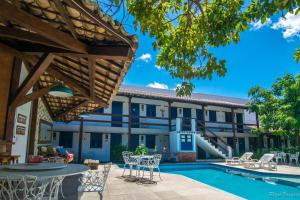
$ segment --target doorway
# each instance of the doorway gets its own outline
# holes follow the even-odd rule
[[[131,117],[131,123],[134,123],[130,126],[133,128],[139,128],[139,117],[140,113],[139,104],[137,103],[131,103],[131,115],[136,117]]]
[[[113,152],[114,148],[120,145],[122,145],[122,134],[118,134],[115,133],[111,134],[110,149],[110,159],[113,163],[114,162],[116,161],[113,156]]]

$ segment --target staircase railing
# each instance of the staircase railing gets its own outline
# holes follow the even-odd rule
[[[197,121],[197,127],[200,128],[196,130],[202,130],[202,133],[204,137],[205,138],[219,149],[221,149],[223,153],[226,153],[224,154],[229,155],[229,150],[226,148],[229,146],[228,143],[223,140],[223,138],[222,138],[216,134],[211,130],[208,128],[206,128],[202,121]],[[205,132],[209,132],[213,137],[217,138],[217,141],[216,141],[212,139],[210,139],[209,135]],[[218,143],[219,140],[222,144]]]

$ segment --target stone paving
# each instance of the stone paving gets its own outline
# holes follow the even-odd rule
[[[180,175],[171,174],[163,173],[161,175],[164,180],[160,181],[157,175],[154,180],[157,180],[157,184],[141,184],[134,182],[127,181],[123,178],[121,176],[123,170],[116,166],[112,166],[107,182],[104,193],[104,200],[200,200],[229,200],[242,199],[234,195],[218,189],[196,181]],[[79,183],[77,182],[78,176],[76,176],[67,178],[64,182],[63,189],[67,200],[77,199],[77,194],[76,189]],[[99,199],[98,193],[85,193],[81,199],[88,200]]]

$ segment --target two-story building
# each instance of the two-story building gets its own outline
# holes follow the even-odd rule
[[[191,161],[198,159],[213,158],[224,158],[247,151],[252,151],[256,149],[258,144],[258,140],[256,136],[250,133],[250,129],[257,126],[256,115],[247,111],[247,100],[238,98],[194,93],[189,97],[178,97],[175,90],[156,89],[148,87],[123,85],[108,107],[98,109],[91,113],[82,114],[80,120],[69,122],[58,122],[54,123],[53,145],[58,146],[63,146],[73,150],[76,156],[80,158],[91,158],[103,161],[107,161],[111,160],[111,152],[116,145],[121,145],[128,146],[133,150],[138,146],[143,144],[151,151],[160,152],[172,159]]]

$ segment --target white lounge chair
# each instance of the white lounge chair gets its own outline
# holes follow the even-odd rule
[[[227,159],[225,160],[227,165],[240,165],[244,163],[244,162],[251,161],[251,156],[252,158],[253,154],[252,152],[246,152],[240,157],[234,157],[230,159]]]
[[[269,170],[277,170],[277,165],[276,163],[272,161],[275,156],[274,154],[265,154],[258,160],[253,159],[252,161],[248,162],[244,162],[244,166],[245,168],[256,169],[261,169],[261,168]]]
[[[294,159],[296,165],[300,164],[298,163],[299,153],[299,152],[294,153],[296,154],[291,154],[290,157],[289,161],[290,159],[290,164],[294,163],[293,162]]]

